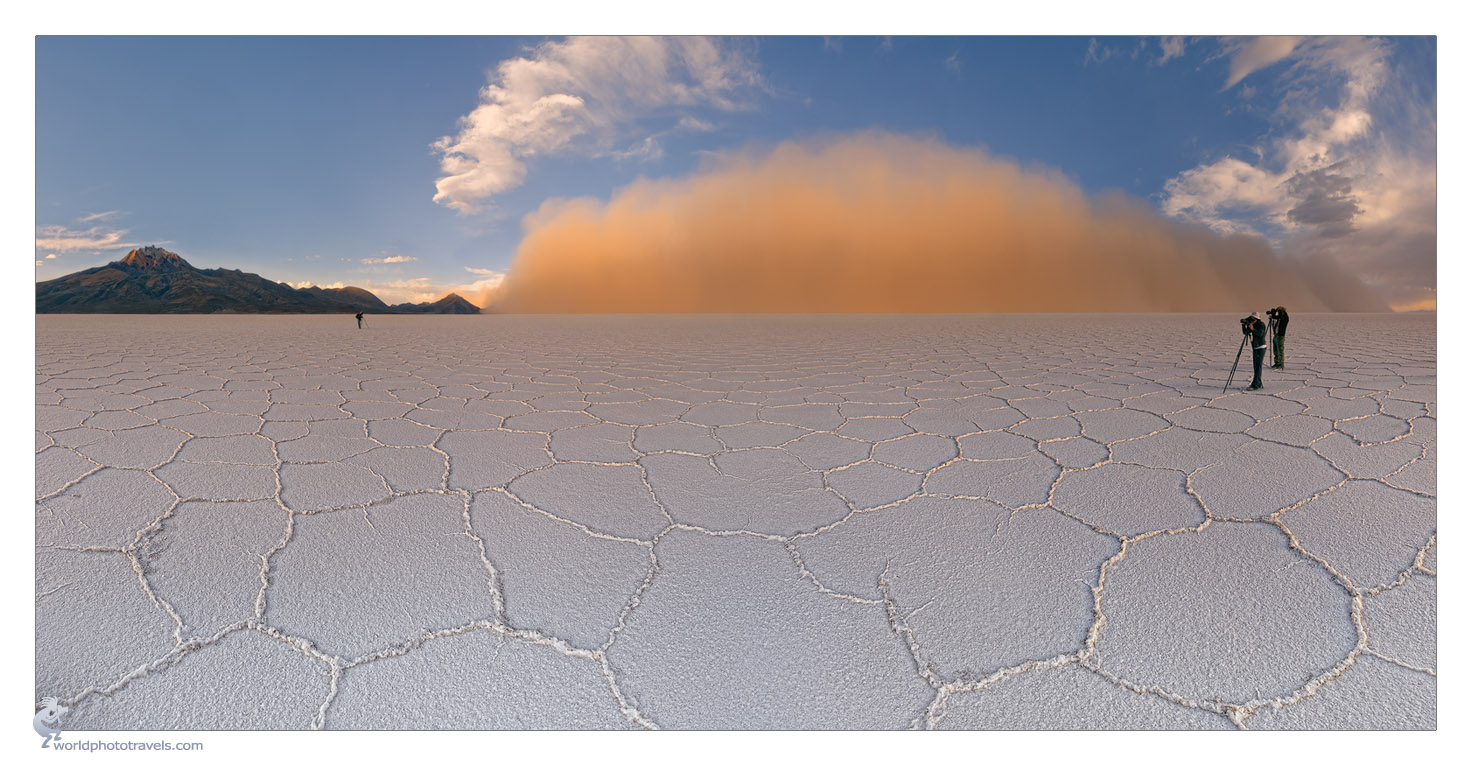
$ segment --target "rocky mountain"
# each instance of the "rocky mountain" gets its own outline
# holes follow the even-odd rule
[[[367,289],[349,286],[340,288],[327,288],[310,286],[300,289],[326,299],[351,304],[364,311],[385,312],[392,308]]]
[[[299,289],[239,270],[195,268],[177,254],[152,246],[132,250],[121,260],[36,284],[36,313],[357,313],[434,313],[477,314],[481,310],[453,292],[434,303],[388,305],[368,290],[356,287]]]
[[[455,293],[451,293],[436,301],[414,304],[398,304],[392,308],[403,313],[471,314],[480,313],[480,309]]]

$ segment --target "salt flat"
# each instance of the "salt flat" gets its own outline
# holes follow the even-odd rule
[[[37,316],[37,693],[71,707],[62,729],[267,728],[1431,728],[1435,727],[1436,356],[1434,315],[1293,315],[1286,371],[1265,370],[1266,389],[1249,393],[1250,350],[1227,394],[1221,392],[1240,339],[1235,315],[943,316],[371,317],[360,331],[349,316]]]

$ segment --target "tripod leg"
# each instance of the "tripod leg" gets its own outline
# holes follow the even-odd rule
[[[1239,345],[1239,350],[1226,383],[1223,389],[1223,394],[1225,393],[1235,375],[1235,372],[1240,362],[1241,355],[1247,341],[1247,337],[1244,333],[1243,341]]]

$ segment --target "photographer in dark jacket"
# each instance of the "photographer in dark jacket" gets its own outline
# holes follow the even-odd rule
[[[1284,349],[1286,330],[1289,321],[1289,317],[1284,307],[1280,306],[1266,311],[1272,325],[1273,335],[1273,353],[1274,361],[1271,368],[1278,369],[1284,369],[1285,359],[1285,353]]]
[[[1253,361],[1254,377],[1252,383],[1246,390],[1258,390],[1262,388],[1261,374],[1262,364],[1266,351],[1267,326],[1260,317],[1258,312],[1253,312],[1251,316],[1241,321],[1244,335],[1250,334],[1253,351]]]

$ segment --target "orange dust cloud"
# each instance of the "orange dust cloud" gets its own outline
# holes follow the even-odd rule
[[[1078,186],[1054,172],[1020,167],[977,150],[952,148],[936,140],[870,133],[809,142],[786,142],[765,153],[725,157],[684,180],[636,180],[605,203],[589,199],[550,200],[525,219],[526,233],[504,283],[490,301],[495,311],[534,313],[703,313],[1076,312],[1249,311],[1281,304],[1295,311],[1382,311],[1387,308],[1359,280],[1326,263],[1280,259],[1262,239],[1217,234],[1173,223],[1121,194],[1090,200]]]

